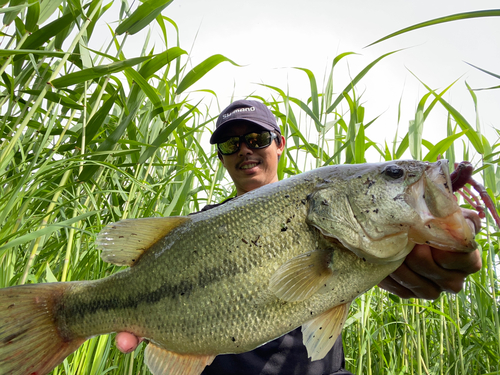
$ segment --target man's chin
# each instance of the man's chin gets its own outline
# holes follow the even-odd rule
[[[266,183],[256,175],[252,175],[254,176],[248,176],[242,184],[245,191],[250,191],[266,185]]]

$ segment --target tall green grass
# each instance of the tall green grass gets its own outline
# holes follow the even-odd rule
[[[98,50],[90,48],[96,25],[109,10],[110,5],[100,1],[78,2],[1,1],[4,25],[0,53],[0,287],[29,283],[97,279],[118,271],[119,267],[103,263],[94,244],[96,235],[106,223],[136,217],[183,215],[200,209],[207,203],[219,201],[235,193],[218,161],[215,150],[205,145],[219,108],[207,104],[217,100],[217,88],[208,88],[202,102],[193,102],[190,87],[219,64],[236,64],[227,57],[214,54],[189,70],[188,54],[180,47],[178,35],[166,33],[177,28],[174,21],[160,14],[172,1],[147,0],[134,9],[125,9],[108,24],[112,42]],[[409,153],[413,158],[434,161],[441,154],[452,160],[470,159],[477,166],[475,177],[484,183],[492,197],[497,198],[500,175],[498,168],[498,141],[492,142],[442,97],[447,89],[437,92],[428,87],[415,111],[415,119],[408,125],[402,123],[390,142],[380,145],[368,138],[366,129],[382,126],[366,112],[355,86],[376,66],[395,50],[370,62],[344,87],[337,87],[338,64],[350,58],[350,52],[340,54],[332,61],[326,81],[318,83],[312,71],[302,68],[310,83],[310,91],[301,98],[290,97],[284,90],[267,82],[268,97],[253,97],[264,102],[273,110],[287,139],[287,148],[278,166],[281,179],[321,165],[365,162],[367,151],[375,150],[382,160],[398,159]],[[356,374],[500,374],[500,335],[497,267],[498,263],[498,234],[489,217],[478,241],[483,255],[484,269],[469,278],[463,291],[456,295],[442,295],[437,301],[403,300],[376,288],[354,302],[344,335],[348,368]],[[126,356],[115,349],[112,335],[92,338],[52,373],[57,374],[147,374],[142,349]],[[450,115],[441,121],[448,137],[434,144],[422,137],[426,119],[436,106],[443,106]],[[123,53],[129,34],[144,35],[144,49],[128,58]],[[162,34],[165,47],[161,51],[148,46],[148,25],[153,25]],[[471,99],[477,100],[471,89]]]

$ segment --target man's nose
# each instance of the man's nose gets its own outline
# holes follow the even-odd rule
[[[239,155],[241,156],[245,155],[249,155],[253,154],[253,150],[248,147],[245,142],[242,142],[240,146]]]

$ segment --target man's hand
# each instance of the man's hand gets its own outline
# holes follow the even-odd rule
[[[125,332],[121,332],[117,334],[115,339],[116,345],[119,350],[124,353],[129,353],[135,350],[138,345],[143,339],[138,337],[131,333]]]
[[[481,255],[477,249],[470,253],[458,253],[439,250],[426,245],[416,245],[400,267],[378,285],[382,288],[403,298],[437,299],[442,291],[457,293],[463,288],[464,281],[467,276],[480,270],[482,265]],[[468,210],[462,210],[470,226],[477,233],[480,228],[480,219],[474,211]]]
[[[405,261],[399,268],[380,283],[379,286],[386,290],[403,298],[412,298],[437,299],[442,291],[457,293],[463,288],[464,281],[467,276],[480,270],[482,265],[481,256],[478,249],[471,253],[457,253],[444,251],[429,247],[428,245],[416,245]]]

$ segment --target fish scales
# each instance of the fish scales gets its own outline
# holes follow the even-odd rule
[[[269,192],[272,205],[265,204],[257,211],[255,201],[234,211],[231,206],[239,204],[238,199],[216,209],[194,215],[189,229],[200,236],[180,236],[186,228],[179,228],[166,238],[154,245],[133,268],[95,283],[91,286],[83,285],[67,295],[64,305],[75,307],[67,311],[65,323],[74,335],[102,334],[109,331],[132,330],[145,337],[152,337],[166,347],[188,352],[221,346],[228,352],[249,350],[261,341],[259,325],[268,320],[269,327],[277,325],[272,310],[279,313],[283,307],[270,305],[270,312],[254,316],[243,332],[240,327],[231,327],[230,321],[238,324],[247,317],[255,315],[255,307],[263,301],[278,302],[267,289],[266,279],[286,260],[302,253],[316,244],[318,235],[305,222],[306,206],[302,203],[316,181],[312,181],[306,185],[298,184],[291,189],[287,186]],[[162,256],[169,258],[168,268],[176,272],[165,273]],[[106,290],[118,290],[121,294],[107,295]],[[213,257],[214,248],[225,256]],[[267,335],[266,340],[274,338],[274,329]],[[123,326],[125,321],[136,321],[134,325]],[[268,215],[272,207],[280,215]],[[234,284],[244,286],[244,290],[235,290]],[[240,339],[233,341],[237,337],[244,337],[249,344]],[[86,295],[80,302],[73,299]],[[156,316],[158,311],[159,319],[146,318]],[[200,317],[199,310],[206,312]],[[87,290],[82,293],[80,287]],[[145,275],[143,268],[148,268]],[[213,226],[219,230],[212,231]],[[316,308],[316,313],[322,312]]]
[[[246,351],[274,338],[284,331],[300,327],[302,319],[320,314],[337,302],[324,296],[286,306],[268,290],[267,281],[280,265],[290,259],[318,246],[320,237],[317,230],[306,224],[307,207],[304,203],[317,183],[325,179],[312,173],[276,187],[270,185],[266,195],[256,198],[250,193],[220,207],[194,216],[188,227],[180,227],[152,247],[135,266],[124,272],[103,280],[101,285],[92,285],[88,290],[88,296],[80,302],[69,300],[83,294],[79,290],[68,295],[66,305],[73,305],[75,310],[67,310],[65,321],[69,331],[76,335],[101,334],[111,331],[135,331],[139,336],[152,337],[165,348],[179,352],[198,353],[209,351],[228,353]],[[344,283],[339,274],[339,284],[350,286],[357,290],[338,292],[346,299],[352,299],[374,284],[368,277],[365,287],[347,277]],[[168,258],[168,268],[173,272],[163,272],[166,265],[162,257]],[[109,295],[106,290],[120,290],[120,295]],[[359,260],[346,252],[347,262]],[[199,234],[194,236],[184,235],[188,231]],[[240,321],[248,322],[245,327],[240,327]],[[395,269],[398,264],[391,264],[388,269]],[[215,251],[225,256],[213,256]],[[241,284],[242,290],[234,289]]]
[[[132,259],[133,267],[100,280],[54,284],[58,291],[48,295],[44,304],[70,354],[88,337],[113,332],[127,331],[148,339],[162,350],[193,356],[204,356],[248,351],[331,311],[334,306],[342,307],[379,282],[399,266],[413,245],[407,238],[413,226],[418,226],[417,232],[431,230],[421,238],[428,236],[439,245],[440,237],[454,237],[445,244],[467,252],[474,248],[473,236],[461,233],[443,234],[438,224],[426,225],[421,217],[429,218],[422,196],[432,191],[433,212],[443,213],[442,202],[449,202],[450,191],[440,190],[450,179],[443,161],[435,164],[409,161],[367,165],[326,167],[257,189],[216,208],[185,218],[166,218],[177,223],[155,242],[138,259]],[[306,288],[305,297],[287,293],[288,283],[299,290],[302,282],[309,283],[309,279],[325,280]],[[5,289],[13,298],[17,291],[37,294],[44,286]],[[23,330],[3,338],[5,342],[25,335]],[[128,233],[130,241],[140,234],[133,227]],[[65,357],[57,357],[45,367],[50,369]],[[126,251],[127,243],[123,247],[108,255],[120,257],[120,251]],[[2,347],[0,341],[0,370],[4,369]],[[111,225],[109,231],[121,230],[118,223]],[[423,182],[425,176],[426,183],[437,187],[428,191]],[[310,358],[317,359],[324,354],[312,354]],[[112,248],[117,238],[110,235]],[[299,276],[302,271],[307,273],[303,281]],[[151,219],[145,219],[147,224],[155,225]],[[2,305],[0,300],[0,325],[2,317]],[[433,172],[432,177],[426,177],[428,170]],[[322,267],[314,268],[317,259]]]

